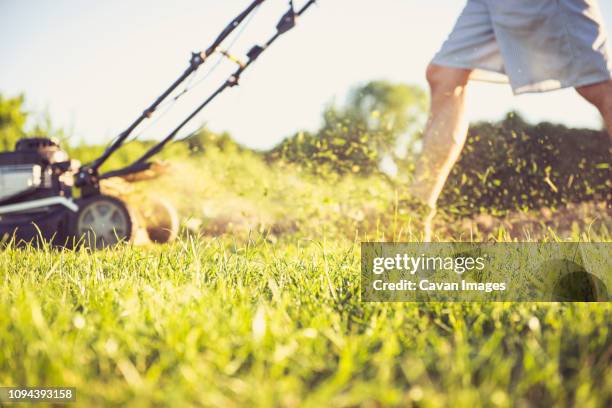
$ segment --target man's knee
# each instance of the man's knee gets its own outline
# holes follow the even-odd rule
[[[600,110],[612,110],[612,80],[608,81],[602,82],[597,84],[580,87],[577,87],[576,90],[580,95],[592,104],[596,106]]]
[[[440,92],[445,93],[454,92],[459,89],[463,89],[468,81],[472,70],[466,69],[455,68],[431,64],[427,68],[426,73],[426,77],[433,94]]]

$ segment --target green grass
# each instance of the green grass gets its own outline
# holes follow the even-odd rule
[[[508,406],[516,404],[603,406],[612,398],[610,311],[609,304],[371,304],[359,302],[358,247],[350,244],[329,246],[301,241],[271,244],[260,238],[237,246],[229,240],[188,240],[169,247],[138,249],[127,246],[99,253],[7,250],[0,257],[0,385],[70,385],[78,388],[78,406],[123,405],[126,401],[142,404],[226,406],[276,405],[345,406],[363,405],[476,406]]]
[[[293,170],[269,168],[248,154],[226,158],[211,152],[204,161],[182,163],[180,178],[167,177],[154,184],[156,191],[165,190],[187,219],[199,218],[205,235],[186,235],[172,245],[138,248],[127,245],[100,252],[17,249],[9,247],[0,252],[0,385],[77,387],[77,406],[330,406],[518,406],[541,405],[608,406],[612,400],[612,310],[608,304],[514,303],[408,303],[386,304],[362,303],[359,298],[359,239],[410,239],[398,211],[393,211],[394,190],[377,179],[314,179]],[[591,240],[610,240],[609,234],[589,231]],[[501,229],[494,238],[510,241]],[[220,222],[222,231],[212,232]]]

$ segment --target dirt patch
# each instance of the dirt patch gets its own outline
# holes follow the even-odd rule
[[[520,239],[529,237],[536,238],[544,235],[552,231],[559,237],[565,237],[583,232],[599,231],[603,228],[612,231],[612,208],[606,202],[583,202],[585,203],[572,204],[556,209],[546,208],[525,212],[514,212],[502,217],[496,217],[485,214],[481,214],[474,217],[461,220],[457,220],[456,224],[447,226],[448,232],[454,235],[463,234],[480,234],[486,236],[491,234],[496,235],[500,228],[506,231],[511,237]]]

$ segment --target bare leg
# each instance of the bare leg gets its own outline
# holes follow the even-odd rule
[[[463,147],[466,138],[468,127],[464,117],[465,109],[465,95],[466,87],[471,71],[434,65],[430,65],[427,70],[427,78],[431,91],[431,99],[430,116],[423,137],[423,150],[416,167],[415,178],[411,187],[411,193],[418,199],[433,209],[440,195],[447,178]]]
[[[612,140],[612,80],[607,81],[592,85],[576,88],[577,92],[598,109],[602,116],[606,125],[610,139]]]
[[[436,203],[440,195],[450,171],[457,160],[464,145],[467,134],[468,126],[464,117],[465,109],[465,93],[471,70],[446,67],[431,64],[427,70],[427,79],[430,85],[431,97],[430,116],[423,137],[423,149],[416,166],[415,176],[410,189],[410,194],[429,208],[428,213],[423,215],[424,241],[431,241],[432,229],[431,224],[436,212]]]

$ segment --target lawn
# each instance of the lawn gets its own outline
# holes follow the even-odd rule
[[[5,248],[0,254],[0,385],[77,387],[77,406],[355,406],[533,406],[572,405],[582,407],[609,406],[612,401],[612,310],[609,304],[533,303],[366,303],[359,300],[359,241],[368,239],[411,240],[410,214],[403,214],[394,204],[397,193],[380,179],[312,178],[292,170],[267,167],[249,154],[221,157],[210,152],[205,161],[176,163],[180,177],[167,176],[154,184],[156,191],[165,190],[184,215],[184,231],[179,241],[169,245],[137,247],[131,245],[95,252]],[[566,234],[561,232],[538,239],[611,241],[608,229],[592,230],[576,225]],[[493,235],[475,238],[508,241],[515,239],[500,227]],[[152,188],[143,183],[137,194],[143,194]]]

